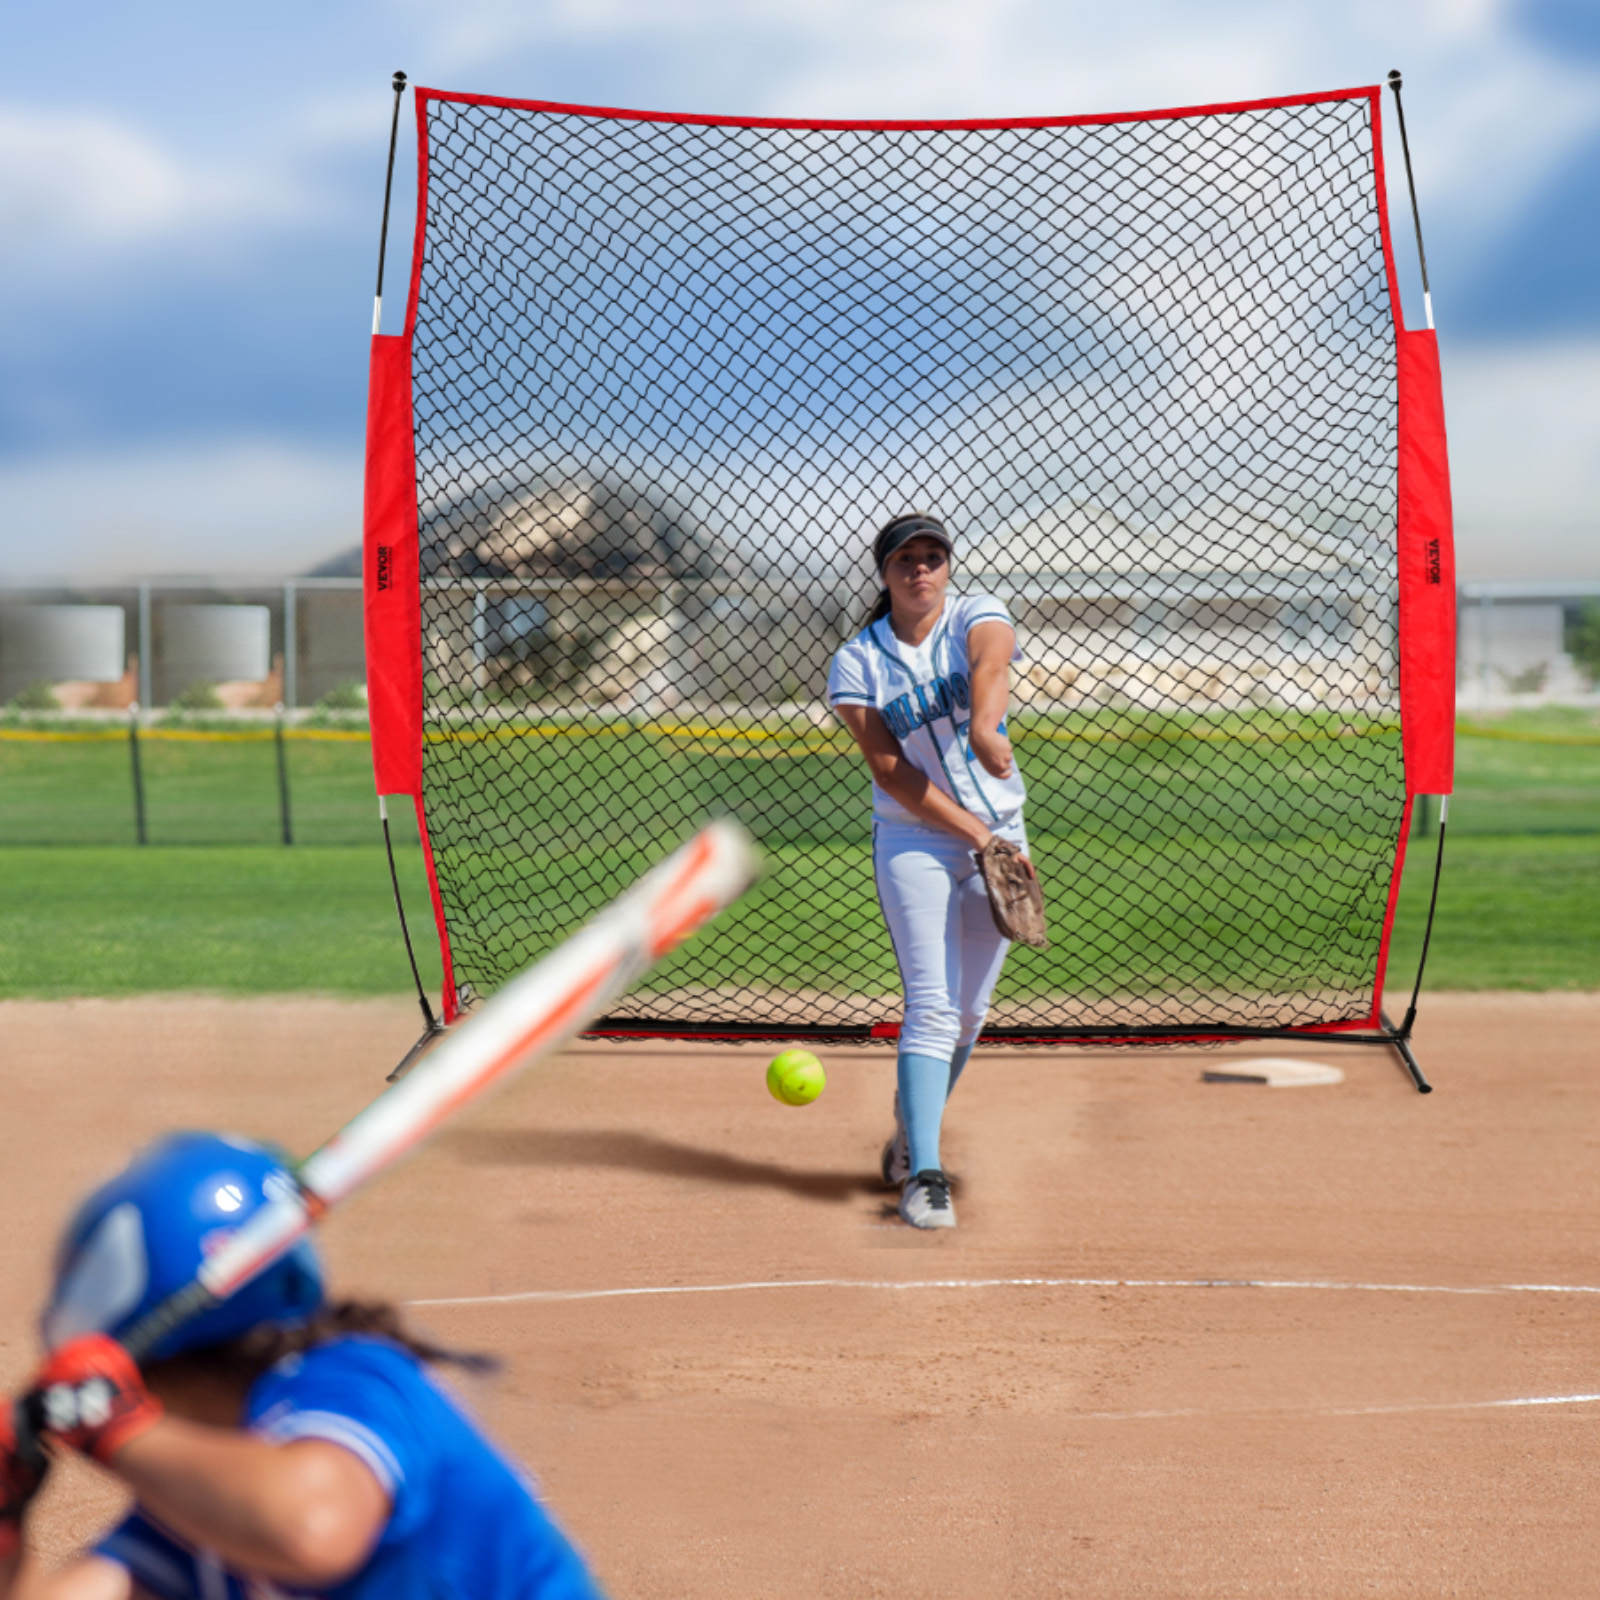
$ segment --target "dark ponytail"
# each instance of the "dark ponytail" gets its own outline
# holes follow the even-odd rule
[[[887,586],[879,589],[877,598],[866,619],[866,625],[870,626],[889,614],[892,608],[890,594]]]

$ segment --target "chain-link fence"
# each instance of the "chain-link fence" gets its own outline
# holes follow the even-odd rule
[[[1600,712],[1550,708],[1463,723],[1457,731],[1457,786],[1450,815],[1451,838],[1600,834]],[[135,845],[138,807],[132,744],[127,725],[89,725],[56,717],[14,716],[0,723],[0,846]],[[146,726],[138,743],[147,839],[153,845],[241,844],[275,846],[283,843],[283,800],[275,730],[270,726]],[[364,729],[288,726],[282,748],[291,840],[297,846],[379,844],[369,743]],[[390,806],[397,842],[416,842],[409,806]]]
[[[147,724],[121,719],[91,723],[55,717],[13,715],[0,724],[0,847],[31,845],[364,845],[380,843],[368,734],[363,727],[311,727],[273,723]],[[394,810],[397,841],[415,843],[415,827],[406,807]]]

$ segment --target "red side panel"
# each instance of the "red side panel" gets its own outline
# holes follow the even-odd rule
[[[364,618],[369,708],[376,789],[379,794],[422,795],[422,678],[418,534],[409,337],[374,336],[371,350],[364,514]]]
[[[1456,595],[1451,503],[1439,361],[1435,333],[1426,331],[1398,331],[1399,443],[1399,626],[1401,721],[1407,795],[1452,793],[1453,787]]]

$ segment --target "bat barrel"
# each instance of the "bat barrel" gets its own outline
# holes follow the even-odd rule
[[[724,820],[709,825],[649,872],[572,938],[513,980],[452,1031],[407,1076],[375,1099],[300,1166],[300,1193],[285,1196],[258,1211],[204,1265],[200,1279],[209,1300],[224,1299],[285,1254],[325,1211],[416,1147],[464,1105],[476,1099],[530,1062],[560,1047],[628,990],[647,969],[745,891],[759,870],[754,844],[739,824]]]

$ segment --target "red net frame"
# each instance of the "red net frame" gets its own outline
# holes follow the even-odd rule
[[[474,874],[460,865],[474,847],[461,821],[460,792],[486,788],[481,773],[441,777],[429,795],[429,746],[460,744],[466,713],[442,704],[439,682],[430,690],[424,667],[425,639],[447,638],[451,630],[491,641],[489,674],[499,695],[510,605],[529,603],[538,568],[524,560],[521,577],[505,575],[514,565],[503,484],[461,474],[454,456],[442,477],[455,479],[453,505],[440,486],[441,438],[451,430],[439,422],[443,339],[434,334],[422,364],[428,395],[420,422],[415,396],[419,319],[436,327],[441,297],[426,276],[442,247],[429,230],[444,215],[457,231],[470,204],[430,207],[443,194],[444,153],[456,164],[456,196],[471,196],[473,159],[462,159],[474,142],[459,132],[477,114],[488,133],[476,148],[493,150],[496,135],[523,125],[617,134],[617,151],[649,152],[650,144],[620,137],[625,131],[704,130],[712,138],[737,129],[805,142],[836,133],[871,143],[871,136],[973,139],[1153,125],[1183,129],[1234,128],[1244,119],[1279,116],[1291,145],[1309,124],[1294,118],[1354,111],[1363,119],[1367,140],[1364,171],[1372,250],[1380,252],[1387,319],[1374,318],[1368,334],[1387,343],[1392,419],[1371,424],[1372,437],[1390,428],[1390,498],[1372,513],[1387,529],[1393,600],[1392,663],[1375,716],[1393,707],[1399,747],[1391,767],[1395,784],[1380,902],[1368,914],[1373,937],[1361,986],[1367,998],[1352,1009],[1347,978],[1332,1015],[1273,1012],[1251,1015],[1223,1015],[1189,990],[1175,1007],[1165,995],[1154,1011],[1126,1005],[1117,1019],[1117,993],[1090,1016],[1035,1002],[1002,1014],[987,1036],[1029,1041],[1275,1036],[1301,1033],[1356,1036],[1374,1028],[1386,1033],[1381,996],[1414,795],[1449,793],[1453,744],[1454,592],[1448,477],[1436,347],[1432,333],[1402,329],[1382,165],[1380,90],[1371,88],[1161,111],[1072,118],[870,122],[726,118],[663,114],[416,90],[419,137],[418,221],[406,329],[398,338],[375,338],[369,431],[366,542],[368,654],[376,776],[379,792],[412,794],[422,829],[446,975],[444,1001],[447,1019],[469,998],[556,941],[587,904],[564,903],[528,936],[495,942],[473,926]],[[892,1037],[897,1026],[878,998],[875,1014],[817,1018],[810,994],[799,1005],[763,1010],[748,994],[725,997],[712,1006],[657,1004],[647,994],[638,1006],[606,1021],[606,1030],[702,1037]],[[591,520],[612,530],[641,513],[636,487],[590,484],[586,491],[597,510]],[[486,562],[480,539],[468,566],[439,554],[450,531],[482,532],[484,516],[506,548]],[[542,439],[520,464],[524,483],[548,492],[555,451]],[[525,698],[525,720],[535,722],[553,703],[546,684]],[[686,580],[663,560],[653,578],[640,577],[635,600],[649,581]],[[730,593],[754,587],[744,574],[721,572]],[[678,486],[657,486],[659,501],[693,499]],[[670,186],[657,182],[644,192],[659,211]],[[603,300],[605,273],[578,276]],[[436,597],[449,582],[457,586],[456,612]],[[476,618],[464,621],[459,597],[473,592]],[[621,885],[605,878],[593,884],[592,900]],[[594,571],[567,573],[573,586],[595,582]],[[1195,710],[1192,698],[1165,712],[1188,717]],[[1205,603],[1180,596],[1177,608],[1201,612]],[[475,712],[488,712],[488,691],[476,691]],[[486,646],[479,644],[475,670],[482,679]],[[544,575],[552,583],[564,576],[557,561]],[[1027,649],[1029,616],[1018,615]],[[463,256],[471,247],[457,237],[452,247]],[[729,950],[750,930],[731,931]],[[860,506],[867,527],[877,507]],[[1025,685],[1017,720],[1026,723]],[[443,828],[443,865],[434,852]],[[449,141],[442,118],[456,118]],[[504,726],[505,701],[492,708]],[[458,970],[457,951],[464,953],[467,975]],[[1175,610],[1170,596],[1151,605]],[[419,428],[427,460],[419,464]],[[478,873],[479,888],[494,875]],[[824,656],[839,642],[829,637]]]

